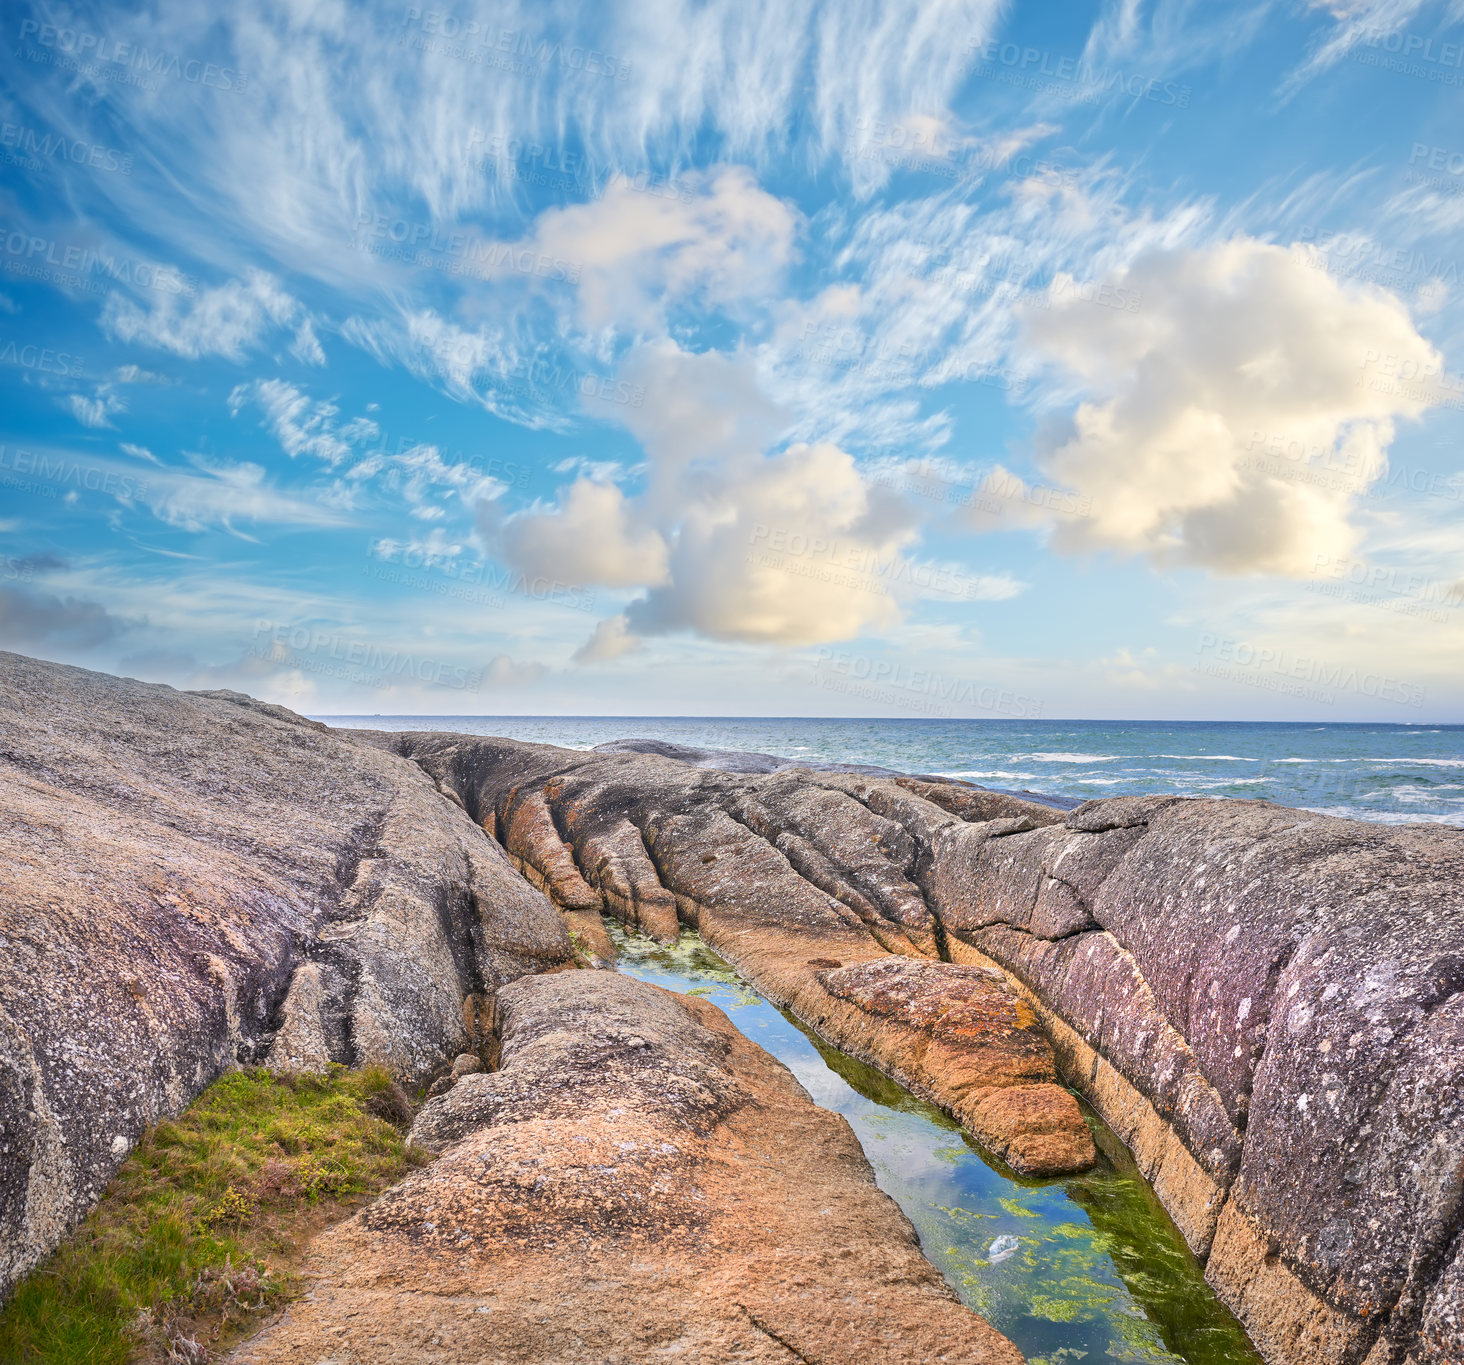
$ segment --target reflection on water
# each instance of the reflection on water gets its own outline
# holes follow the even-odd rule
[[[861,1142],[881,1188],[894,1198],[919,1231],[923,1248],[962,1299],[1013,1340],[1033,1365],[1068,1365],[1081,1360],[1200,1365],[1260,1365],[1260,1357],[1202,1277],[1200,1268],[1119,1140],[1088,1110],[1102,1159],[1087,1175],[1050,1180],[1020,1178],[978,1149],[952,1120],[873,1068],[829,1047],[763,998],[689,932],[669,948],[606,923],[621,954],[619,970],[675,991],[705,995],[725,1010],[741,1030],[786,1065],[818,1104],[845,1116]]]

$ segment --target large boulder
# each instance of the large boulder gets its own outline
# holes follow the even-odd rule
[[[234,1365],[346,1359],[387,1365],[471,1361],[604,1362],[658,1360],[775,1362],[817,1361],[832,1365],[1022,1365],[1017,1348],[960,1303],[920,1251],[914,1229],[876,1181],[846,1120],[816,1106],[784,1067],[740,1034],[714,1005],[612,973],[583,971],[524,979],[498,993],[501,1069],[465,1077],[419,1114],[411,1136],[438,1157],[314,1245],[310,1294],[231,1356]]]
[[[194,694],[0,653],[0,1294],[51,1249],[96,1199],[147,1124],[179,1110],[224,1069],[258,1061],[299,1069],[380,1061],[407,1082],[420,1080],[469,1044],[463,1000],[572,957],[568,934],[550,902],[520,879],[501,850],[411,762],[237,693]]]

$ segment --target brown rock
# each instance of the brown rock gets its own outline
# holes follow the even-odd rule
[[[823,987],[836,999],[851,1003],[869,1018],[863,1027],[846,1019],[830,1030],[837,1045],[880,1067],[912,1090],[951,1111],[982,1144],[1021,1174],[1054,1175],[1086,1170],[1097,1160],[1093,1139],[1074,1096],[1060,1085],[1052,1050],[1031,1007],[1007,987],[998,971],[893,957],[818,974]]]
[[[609,966],[616,960],[617,953],[614,943],[606,930],[601,910],[597,907],[593,910],[562,912],[567,927],[576,945],[590,966]]]
[[[667,1359],[857,1365],[1022,1365],[1016,1347],[960,1303],[921,1254],[911,1224],[880,1190],[846,1121],[814,1105],[785,1069],[736,1031],[715,1006],[609,973],[581,972],[531,978],[499,992],[503,1070],[469,1076],[419,1114],[413,1138],[442,1153],[352,1220],[318,1239],[311,1263],[312,1293],[230,1357],[238,1365],[348,1358],[384,1365],[477,1361],[629,1362]]]
[[[569,848],[560,837],[542,792],[531,786],[512,790],[503,802],[499,822],[505,849],[528,879],[564,909],[572,911],[599,910],[600,897],[582,878]]]

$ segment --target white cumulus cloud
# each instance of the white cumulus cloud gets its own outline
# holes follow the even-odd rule
[[[1442,357],[1416,330],[1404,304],[1381,289],[1335,281],[1312,251],[1239,238],[1203,251],[1151,251],[1095,291],[1060,275],[1041,306],[1025,313],[1025,345],[1054,368],[1083,395],[1069,421],[1041,428],[1035,457],[1042,474],[1074,497],[1063,515],[1044,516],[1025,488],[1004,474],[1006,497],[1031,520],[1048,520],[1056,548],[1069,551],[1107,549],[1228,573],[1310,574],[1321,556],[1345,556],[1360,537],[1352,516],[1357,496],[1385,472],[1397,420],[1416,417],[1439,399],[1433,381],[1442,371]]]
[[[659,532],[645,521],[617,486],[582,478],[561,490],[555,508],[533,510],[506,520],[499,534],[499,543],[510,561],[527,573],[572,582],[621,587],[663,582],[666,578],[667,546]]]

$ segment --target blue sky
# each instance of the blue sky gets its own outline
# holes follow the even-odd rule
[[[0,52],[0,646],[185,687],[233,687],[313,713],[700,714],[1464,720],[1464,312],[1464,5],[1422,0],[1255,3],[662,3],[628,6],[299,4],[9,7]]]

